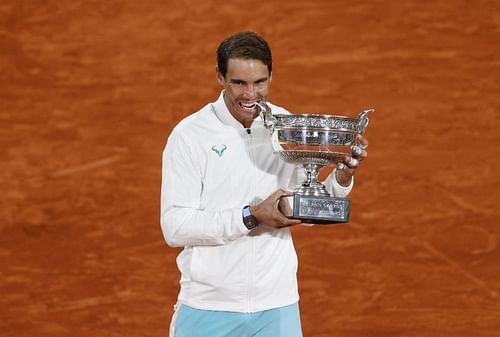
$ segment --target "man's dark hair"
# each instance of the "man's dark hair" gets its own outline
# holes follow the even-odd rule
[[[272,72],[272,58],[271,51],[267,42],[259,35],[253,32],[240,32],[225,39],[219,46],[217,50],[217,64],[219,72],[225,77],[227,72],[227,67],[229,59],[233,58],[254,59],[262,61],[268,68],[269,74]]]

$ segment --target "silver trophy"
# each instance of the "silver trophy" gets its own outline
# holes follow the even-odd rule
[[[279,114],[273,115],[269,106],[264,102],[258,102],[265,127],[270,131],[274,150],[279,153],[280,157],[290,163],[302,165],[305,171],[305,179],[293,192],[291,196],[285,197],[287,202],[280,201],[280,208],[285,215],[291,218],[300,219],[304,222],[321,224],[342,223],[349,221],[349,212],[350,204],[349,199],[331,196],[324,185],[318,179],[318,175],[321,168],[328,165],[336,165],[343,161],[346,154],[351,154],[351,146],[354,145],[358,134],[363,134],[369,122],[368,115],[373,109],[365,110],[359,113],[358,118],[353,118],[345,116],[310,114]]]

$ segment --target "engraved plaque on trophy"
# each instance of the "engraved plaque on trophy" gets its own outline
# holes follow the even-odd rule
[[[287,162],[304,166],[305,179],[293,192],[291,196],[283,198],[289,199],[287,203],[280,202],[280,208],[287,217],[299,219],[303,222],[323,224],[342,223],[349,221],[349,215],[350,203],[349,199],[331,196],[324,185],[318,179],[319,170],[325,166],[339,164],[347,154],[351,155],[351,146],[355,145],[357,134],[363,134],[368,124],[368,115],[373,109],[365,110],[359,113],[358,118],[334,115],[304,114],[279,114],[273,115],[269,106],[264,102],[258,102],[265,127],[270,131],[274,149],[278,152],[281,158]]]

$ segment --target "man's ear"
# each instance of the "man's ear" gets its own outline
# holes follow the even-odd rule
[[[270,73],[269,80],[270,83],[272,80],[272,73]]]
[[[220,72],[218,68],[218,66],[216,66],[216,77],[217,81],[220,85],[224,86],[225,83],[224,78]]]

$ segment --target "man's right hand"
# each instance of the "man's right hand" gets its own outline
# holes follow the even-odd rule
[[[279,189],[257,205],[251,207],[251,212],[257,220],[259,224],[275,228],[279,228],[291,226],[301,224],[300,220],[288,218],[281,213],[278,206],[281,197],[288,196],[291,194],[285,190]]]

